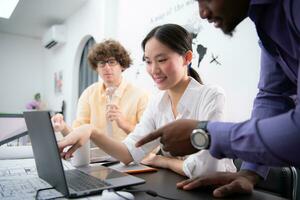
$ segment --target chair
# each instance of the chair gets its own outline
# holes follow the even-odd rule
[[[291,166],[292,167],[271,167],[269,173],[265,181],[260,181],[255,187],[256,189],[261,190],[272,193],[279,196],[293,200],[297,200],[297,190],[298,176],[296,168]],[[242,162],[240,159],[233,160],[238,170],[240,167]]]

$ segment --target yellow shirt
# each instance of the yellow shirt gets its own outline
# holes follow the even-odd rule
[[[84,90],[78,101],[77,114],[75,121],[73,123],[73,128],[78,127],[84,124],[91,124],[97,127],[101,132],[107,133],[107,125],[106,112],[107,98],[103,82],[98,82],[93,84]],[[142,114],[146,107],[148,102],[148,96],[146,92],[134,86],[123,79],[122,79],[121,83],[114,93],[113,103],[117,105],[125,118],[134,125],[135,125],[140,121]],[[118,141],[122,141],[127,135],[122,129],[117,126],[116,122],[112,122],[112,137]]]

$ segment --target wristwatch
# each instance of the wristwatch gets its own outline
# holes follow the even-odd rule
[[[191,143],[193,146],[195,148],[199,150],[208,149],[210,145],[210,135],[207,130],[207,121],[200,121],[197,126],[197,128],[193,130],[190,137],[191,141]]]

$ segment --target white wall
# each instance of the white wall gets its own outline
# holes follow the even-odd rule
[[[105,1],[90,0],[80,9],[65,21],[67,39],[65,44],[49,50],[44,50],[46,67],[47,69],[46,73],[48,77],[45,84],[46,97],[49,102],[49,107],[54,110],[60,110],[62,100],[66,100],[66,118],[69,123],[73,120],[75,115],[78,96],[78,75],[80,59],[83,47],[85,43],[91,36],[97,41],[101,41],[104,35],[103,26],[103,18],[105,5]],[[63,89],[62,94],[58,95],[54,93],[54,73],[61,70],[63,71]]]
[[[1,96],[0,105],[0,112],[11,113],[20,113],[25,110],[25,105],[32,100],[35,93],[40,92],[43,98],[44,97],[43,82],[42,84],[43,76],[43,71],[45,68],[42,61],[42,49],[39,40],[27,37],[24,37],[16,35],[11,35],[0,33],[0,92]]]
[[[121,0],[119,6],[118,33],[116,37],[130,50],[134,58],[134,66],[126,72],[126,77],[132,80],[136,79],[137,84],[153,90],[154,86],[152,81],[146,73],[145,66],[141,60],[143,53],[140,45],[142,40],[151,29],[158,25],[166,23],[176,23],[185,26],[190,31],[198,29],[199,33],[197,38],[198,42],[207,48],[207,52],[201,63],[200,67],[195,66],[198,58],[196,55],[193,62],[193,67],[198,71],[205,84],[217,84],[223,88],[227,95],[227,100],[226,119],[230,121],[240,121],[249,118],[252,109],[253,99],[257,92],[257,85],[259,73],[259,60],[260,50],[258,46],[258,38],[254,26],[250,20],[246,20],[238,26],[233,38],[226,36],[219,30],[218,30],[204,20],[199,18],[197,1],[191,0],[154,0],[150,1],[130,0]],[[221,66],[210,62],[212,53],[219,56],[218,60],[221,62]]]
[[[201,63],[200,68],[194,67],[200,74],[206,84],[216,84],[224,88],[227,95],[227,100],[226,119],[230,121],[240,121],[249,118],[252,108],[252,103],[257,91],[257,85],[259,70],[259,48],[257,43],[258,39],[253,25],[250,20],[246,20],[240,25],[239,25],[233,38],[224,35],[221,31],[216,29],[205,21],[199,18],[197,1],[191,0],[166,0],[162,1],[158,0],[149,1],[131,0],[107,0],[103,1],[91,0],[82,8],[67,20],[66,24],[68,31],[68,39],[66,45],[58,49],[47,52],[46,61],[48,68],[47,74],[52,74],[52,79],[54,72],[63,69],[64,71],[64,80],[63,95],[57,97],[53,92],[54,90],[52,80],[46,83],[47,97],[51,102],[51,109],[59,109],[62,99],[67,100],[67,121],[70,122],[74,119],[76,109],[78,76],[78,69],[81,50],[87,35],[92,35],[98,43],[105,38],[113,38],[119,40],[130,52],[133,58],[134,64],[124,72],[125,79],[134,80],[134,83],[151,91],[155,91],[155,85],[146,72],[142,58],[141,41],[150,30],[155,26],[166,23],[177,23],[192,29],[199,29],[199,33],[197,38],[198,42],[208,48],[206,55]],[[222,65],[217,65],[210,62],[212,53],[219,56],[219,60]],[[194,64],[198,58],[195,55]]]
[[[62,100],[66,101],[67,115],[67,122],[71,122],[75,117],[77,99],[79,62],[83,46],[91,35],[97,42],[101,42],[104,38],[113,38],[118,40],[130,51],[134,61],[133,66],[124,72],[125,78],[149,90],[155,90],[154,84],[146,72],[142,57],[143,53],[140,44],[145,35],[156,25],[167,23],[176,23],[187,26],[191,29],[199,29],[197,40],[208,49],[199,69],[194,66],[198,71],[206,84],[217,84],[224,88],[227,94],[227,119],[231,121],[239,121],[249,118],[252,106],[252,101],[256,93],[259,69],[259,48],[257,44],[257,37],[253,25],[249,20],[245,20],[238,28],[233,38],[228,38],[205,21],[199,19],[197,2],[193,0],[154,0],[150,1],[130,0],[90,0],[65,21],[67,41],[64,45],[48,50],[41,48],[41,42],[30,38],[25,38],[0,34],[0,69],[1,99],[0,112],[20,112],[36,92],[41,92],[43,98],[47,101],[49,109],[60,110]],[[54,94],[54,73],[63,70],[63,93],[59,94]],[[220,66],[210,63],[212,53],[219,55]]]

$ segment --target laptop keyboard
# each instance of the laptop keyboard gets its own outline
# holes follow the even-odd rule
[[[83,191],[87,190],[103,188],[104,187],[111,186],[111,184],[89,175],[85,173],[75,169],[76,170],[69,170],[65,171],[67,182],[69,187],[76,191]]]

